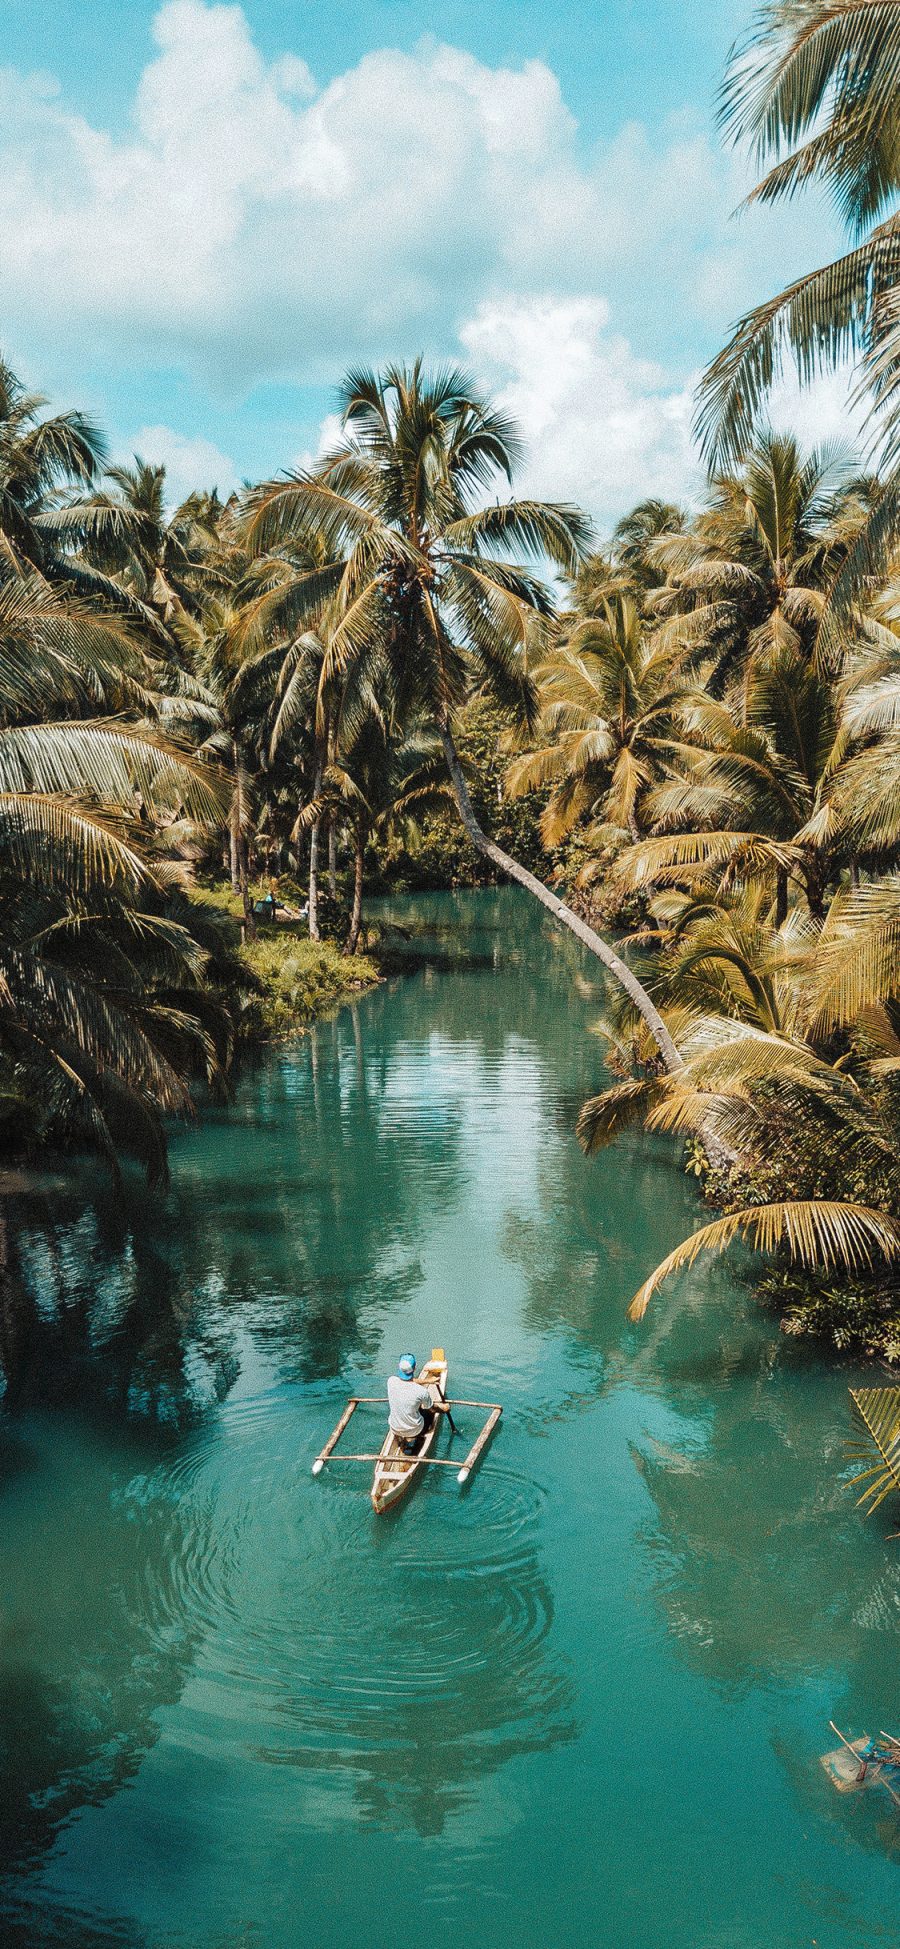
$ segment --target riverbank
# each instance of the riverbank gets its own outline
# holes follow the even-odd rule
[[[225,921],[225,934],[230,948],[250,976],[234,1021],[240,1042],[263,1042],[282,1039],[298,1033],[320,1016],[373,986],[380,978],[380,970],[372,955],[345,955],[332,940],[310,941],[305,921],[280,920],[261,924],[255,940],[242,940],[242,905],[230,886],[224,883],[195,889],[191,897],[199,906],[212,909]]]

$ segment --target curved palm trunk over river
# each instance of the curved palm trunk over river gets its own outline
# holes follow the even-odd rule
[[[595,955],[625,990],[650,1031],[667,1071],[672,1073],[684,1068],[683,1060],[661,1016],[641,983],[615,951],[535,876],[488,838],[477,821],[451,731],[445,722],[439,726],[441,740],[460,817],[471,841],[478,851],[500,871],[530,893]]]

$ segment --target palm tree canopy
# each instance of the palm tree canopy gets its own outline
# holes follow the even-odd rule
[[[771,164],[752,196],[768,203],[821,184],[834,199],[854,241],[845,256],[802,277],[745,315],[702,379],[696,425],[704,449],[715,466],[740,457],[751,441],[762,403],[789,353],[804,381],[848,358],[861,359],[861,386],[869,390],[875,413],[870,424],[888,470],[878,505],[864,525],[831,594],[834,614],[845,613],[869,577],[883,571],[900,529],[900,328],[896,296],[900,275],[900,216],[894,206],[900,184],[897,75],[900,64],[900,7],[895,0],[777,0],[760,10],[747,41],[735,48],[722,99],[722,120],[734,141],[753,143],[760,162]]]
[[[631,596],[604,597],[597,613],[571,623],[545,661],[535,671],[540,709],[536,747],[514,760],[508,774],[508,789],[515,795],[551,783],[554,788],[541,822],[546,844],[554,845],[582,818],[602,818],[639,836],[641,802],[653,780],[661,778],[666,761],[671,763],[681,735],[678,715],[693,686],[683,675],[684,650],[656,646]]]
[[[104,439],[89,417],[77,411],[41,418],[46,401],[41,395],[28,393],[6,362],[0,356],[0,531],[24,567],[43,566],[45,552],[40,539],[39,522],[54,491],[74,485],[89,486],[96,481],[107,454]]]
[[[530,704],[529,652],[542,618],[551,614],[551,599],[536,570],[545,564],[574,575],[587,543],[587,523],[574,508],[508,498],[484,505],[489,487],[509,483],[521,451],[517,433],[507,417],[478,395],[466,375],[449,368],[428,375],[420,362],[349,374],[339,394],[344,437],[312,474],[289,476],[256,489],[248,499],[248,544],[260,553],[324,545],[326,559],[306,587],[297,587],[294,625],[319,626],[330,609],[324,685],[374,654],[386,658],[393,688],[392,708],[402,715],[424,709],[440,719],[462,701],[472,683],[486,682],[502,700]]]

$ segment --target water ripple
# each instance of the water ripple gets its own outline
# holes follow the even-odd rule
[[[267,1760],[339,1766],[418,1750],[423,1727],[440,1722],[445,1764],[462,1768],[464,1747],[497,1745],[516,1727],[516,1742],[559,1736],[568,1686],[547,1646],[554,1611],[536,1547],[544,1488],[500,1462],[483,1469],[475,1498],[434,1482],[420,1484],[396,1516],[376,1519],[368,1504],[368,1471],[312,1482],[306,1458],[298,1459],[296,1416],[270,1397],[229,1409],[215,1439],[197,1439],[172,1465],[130,1485],[129,1500],[167,1506],[165,1534],[146,1566],[145,1616],[159,1644],[191,1640],[217,1739],[223,1722]]]

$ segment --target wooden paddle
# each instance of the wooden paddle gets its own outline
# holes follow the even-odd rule
[[[454,1421],[444,1393],[439,1382],[435,1381],[430,1384],[434,1386],[439,1398],[444,1404],[446,1411],[446,1416],[453,1434],[459,1434],[458,1429]]]

